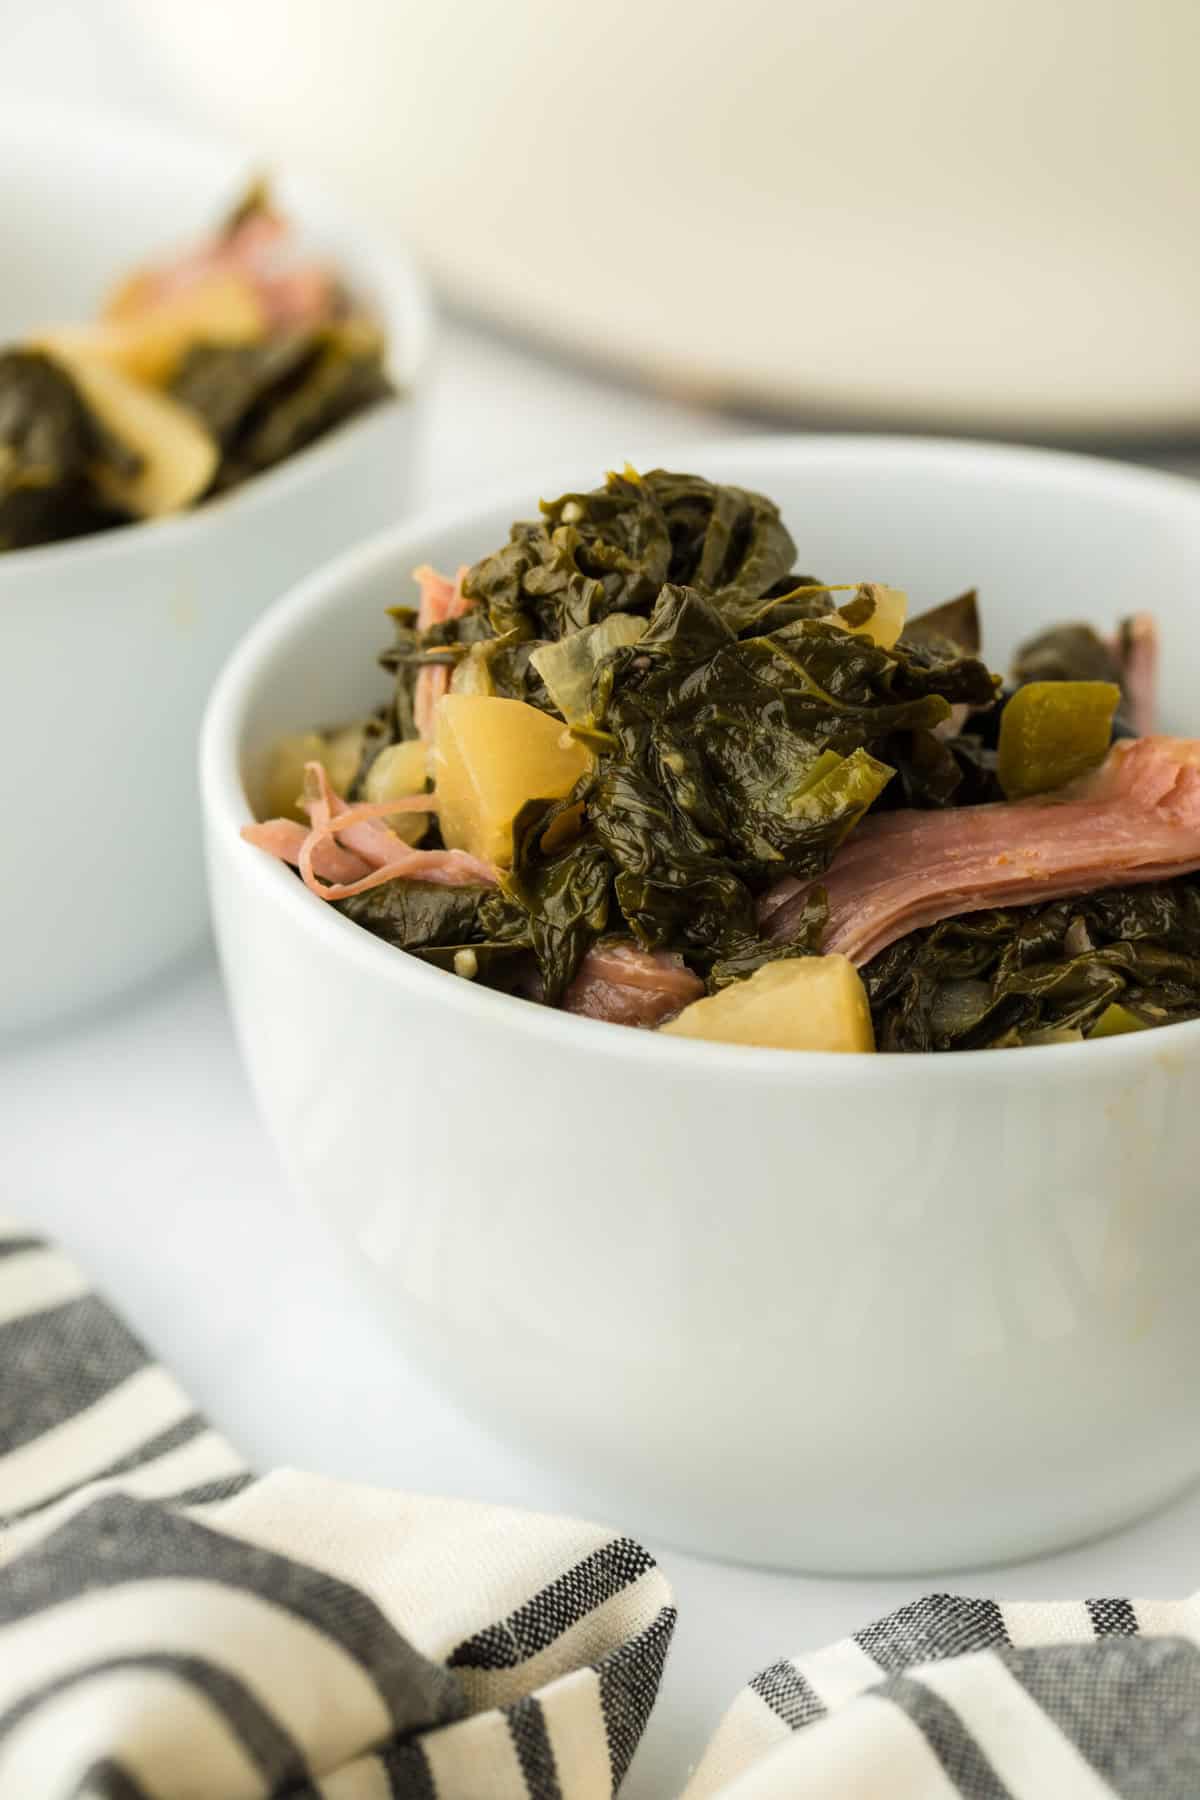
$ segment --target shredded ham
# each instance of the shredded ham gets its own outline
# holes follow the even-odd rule
[[[497,872],[489,863],[460,850],[415,849],[386,828],[385,819],[399,813],[436,811],[436,798],[425,793],[371,804],[350,805],[336,793],[321,762],[305,764],[305,806],[310,818],[309,828],[283,819],[242,827],[242,838],[297,867],[307,887],[322,899],[341,900],[396,879],[413,879],[448,885],[497,884]]]
[[[333,272],[319,264],[297,262],[291,240],[292,228],[283,216],[261,208],[250,213],[230,230],[157,267],[144,271],[126,291],[122,303],[126,316],[152,311],[156,305],[218,274],[241,275],[255,291],[270,327],[280,329],[304,328],[330,320],[337,310],[338,288]]]
[[[461,616],[469,604],[462,592],[467,565],[460,567],[453,581],[437,572],[429,565],[422,565],[412,572],[420,590],[417,626],[423,631],[435,624]],[[414,700],[415,721],[419,736],[427,743],[432,739],[436,704],[449,690],[451,671],[445,664],[434,664],[421,668],[417,678]]]
[[[1157,626],[1153,614],[1139,613],[1123,621],[1111,647],[1117,662],[1126,699],[1129,722],[1136,736],[1146,736],[1154,732],[1156,721],[1159,650]]]
[[[1099,770],[1050,797],[942,811],[896,811],[860,824],[819,884],[788,878],[766,896],[759,915],[767,936],[783,941],[795,927],[805,892],[813,885],[825,887],[831,911],[822,950],[842,953],[861,966],[909,931],[983,908],[1025,904],[1171,877],[1200,869],[1200,741],[1159,737],[1131,740],[1115,745]]]
[[[658,1026],[704,993],[704,983],[687,968],[678,954],[643,950],[629,939],[599,944],[586,954],[562,1004],[566,1011],[626,1025]]]
[[[244,826],[241,833],[244,839],[274,857],[298,867],[302,850],[312,829],[290,819],[279,818]],[[370,873],[370,865],[351,852],[345,850],[332,838],[322,843],[313,860],[314,871],[326,882],[336,884],[352,882]]]

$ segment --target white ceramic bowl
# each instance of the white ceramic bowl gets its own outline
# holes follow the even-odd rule
[[[560,0],[459,0],[439,7],[410,0],[356,0],[352,28],[331,30],[329,0],[209,0],[190,6],[123,0],[189,102],[336,182],[412,242],[455,300],[587,356],[695,392],[813,417],[1077,435],[1195,432],[1200,424],[1200,366],[1195,353],[1200,269],[1192,238],[1200,117],[1191,101],[1200,62],[1195,0],[1097,6],[1096,0],[918,0],[759,0],[617,5],[599,26]]]
[[[569,1017],[472,987],[386,946],[311,896],[290,872],[241,842],[246,773],[277,732],[363,710],[387,691],[373,657],[390,632],[384,614],[418,559],[451,568],[497,544],[537,498],[536,485],[406,525],[310,578],[251,633],[219,680],[203,731],[202,782],[216,928],[240,1038],[269,1127],[294,1180],[326,1216],[417,1363],[467,1410],[555,1471],[555,1497],[709,1553],[811,1569],[904,1571],[1027,1556],[1112,1527],[1162,1500],[1200,1472],[1194,1396],[1200,1379],[1199,1023],[1089,1045],[923,1057],[793,1054],[682,1041]],[[1042,622],[1156,607],[1164,624],[1166,721],[1199,730],[1200,491],[1175,478],[1036,451],[869,438],[776,440],[685,451],[685,465],[767,491],[782,502],[804,565],[835,579],[886,578],[927,604],[979,582],[991,657],[1001,666],[1015,639]],[[559,468],[540,484],[544,493],[595,480],[595,471]]]
[[[205,699],[222,660],[264,608],[307,570],[396,517],[405,503],[418,426],[417,393],[431,332],[425,293],[403,255],[361,236],[321,200],[282,180],[279,196],[315,244],[331,254],[380,311],[390,335],[392,371],[405,396],[382,404],[233,494],[188,514],[66,543],[0,555],[0,814],[10,822],[0,845],[0,1033],[44,1023],[149,977],[199,938],[206,921],[193,744]],[[50,321],[86,317],[122,270],[182,238],[200,234],[235,193],[251,166],[241,154],[136,123],[6,106],[0,117],[1,344]]]

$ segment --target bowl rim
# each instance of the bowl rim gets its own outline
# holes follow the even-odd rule
[[[1108,1058],[1109,1071],[1200,1053],[1200,1019],[1084,1044],[1039,1045],[1036,1060],[995,1048],[955,1054],[873,1053],[864,1065],[861,1056],[719,1043],[612,1026],[458,980],[386,944],[317,899],[283,865],[246,845],[244,877],[270,908],[278,906],[310,936],[315,953],[349,962],[408,1001],[422,996],[479,1021],[506,1021],[553,1044],[693,1076],[765,1082],[953,1081],[969,1069],[973,1078],[1037,1086],[1044,1075],[1084,1081],[1098,1056]],[[240,767],[243,733],[260,684],[283,649],[303,637],[311,622],[343,604],[352,590],[416,556],[422,537],[471,528],[483,514],[511,506],[514,519],[532,507],[531,495],[562,491],[562,482],[548,482],[541,478],[492,483],[467,502],[451,502],[424,509],[338,556],[294,585],[254,625],[228,659],[210,695],[199,739],[199,775],[206,832],[230,843],[252,818]],[[1011,444],[885,434],[786,435],[705,439],[640,453],[629,458],[639,468],[719,461],[726,469],[740,461],[794,468],[813,462],[853,464],[871,456],[922,465],[932,473],[953,465],[985,475],[991,470],[1107,490],[1115,500],[1133,494],[1161,502],[1164,511],[1189,510],[1200,535],[1200,486],[1185,477],[1085,454]]]
[[[301,225],[334,221],[347,242],[346,263],[372,290],[388,336],[387,368],[398,389],[287,458],[225,494],[173,515],[0,554],[0,588],[17,585],[37,572],[56,572],[90,560],[98,563],[155,549],[185,553],[194,539],[219,528],[231,516],[287,500],[294,491],[321,482],[329,465],[360,448],[360,440],[394,425],[398,415],[419,404],[434,345],[434,308],[428,283],[410,252],[385,233],[364,223],[355,209],[309,178],[282,167],[270,178]],[[177,166],[211,169],[217,186],[261,169],[264,159],[237,139],[207,134],[141,115],[129,117],[97,107],[68,107],[58,101],[29,99],[6,104],[0,116],[0,143],[47,138],[56,159],[65,143],[71,154],[86,159],[89,147],[103,140],[152,157],[159,168],[169,159]]]

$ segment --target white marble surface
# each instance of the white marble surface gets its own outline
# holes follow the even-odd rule
[[[380,1483],[552,1508],[556,1493],[534,1470],[449,1410],[406,1366],[380,1326],[359,1304],[323,1234],[288,1193],[257,1119],[237,1060],[213,963],[204,953],[170,979],[72,1030],[0,1050],[0,1206],[60,1238],[87,1266],[224,1431],[261,1467],[283,1462]],[[658,1547],[680,1603],[680,1623],[661,1698],[626,1789],[629,1800],[670,1800],[737,1687],[765,1662],[833,1639],[932,1585],[1027,1596],[1187,1592],[1199,1579],[1200,1491],[1150,1521],[1074,1553],[990,1575],[941,1573],[922,1582],[806,1579],[712,1564]],[[543,365],[530,355],[456,327],[446,333],[435,379],[422,499],[468,495],[473,484],[568,457],[594,456],[599,470],[639,445],[696,438],[712,426],[702,415]],[[115,0],[30,7],[0,0],[0,96],[16,87],[158,106],[153,73],[112,27]],[[86,888],[80,890],[80,930],[86,930]]]

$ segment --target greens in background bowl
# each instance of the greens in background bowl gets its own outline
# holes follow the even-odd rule
[[[43,320],[27,339],[0,350],[0,552],[18,550],[175,513],[232,490],[393,393],[385,368],[384,334],[332,266],[309,255],[263,181],[256,179],[210,235],[124,273],[91,323],[59,325]]]
[[[589,491],[595,469],[556,467],[506,491],[413,520],[306,580],[251,633],[219,680],[202,735],[202,779],[214,919],[239,1038],[263,1113],[289,1174],[347,1251],[363,1290],[431,1381],[542,1467],[547,1502],[612,1515],[705,1552],[806,1569],[907,1572],[1027,1556],[1098,1533],[1160,1502],[1200,1472],[1192,1415],[1200,1361],[1200,1219],[1195,1204],[1200,1021],[1017,1053],[839,1055],[700,1041],[581,1018],[447,973],[377,938],[240,836],[255,820],[274,745],[299,725],[365,719],[395,699],[395,673],[379,667],[380,623],[422,562],[451,573],[491,555],[541,495]],[[1152,610],[1170,650],[1160,672],[1160,729],[1188,731],[1200,678],[1192,598],[1200,586],[1200,492],[1187,482],[1082,457],[921,440],[799,437],[633,456],[638,469],[700,467],[712,481],[771,496],[812,571],[886,574],[918,614],[974,578],[986,600],[988,662],[1002,671],[1049,620],[1089,620],[1107,639],[1123,616]]]
[[[395,391],[285,460],[186,511],[0,554],[0,802],[12,818],[26,814],[33,785],[70,795],[71,832],[46,863],[24,833],[11,835],[0,855],[0,1035],[52,1022],[151,977],[201,938],[206,922],[193,769],[194,738],[212,677],[250,622],[302,572],[395,517],[406,501],[417,439],[430,320],[424,289],[402,252],[360,230],[336,206],[292,182],[283,170],[277,182],[278,205],[320,262],[341,272],[348,288],[377,319],[389,347],[387,375]],[[0,343],[23,343],[53,320],[89,318],[117,270],[136,267],[153,246],[177,242],[193,221],[212,217],[252,172],[241,152],[143,123],[44,106],[9,104],[0,117],[0,224],[6,248],[5,280],[0,289]]]

